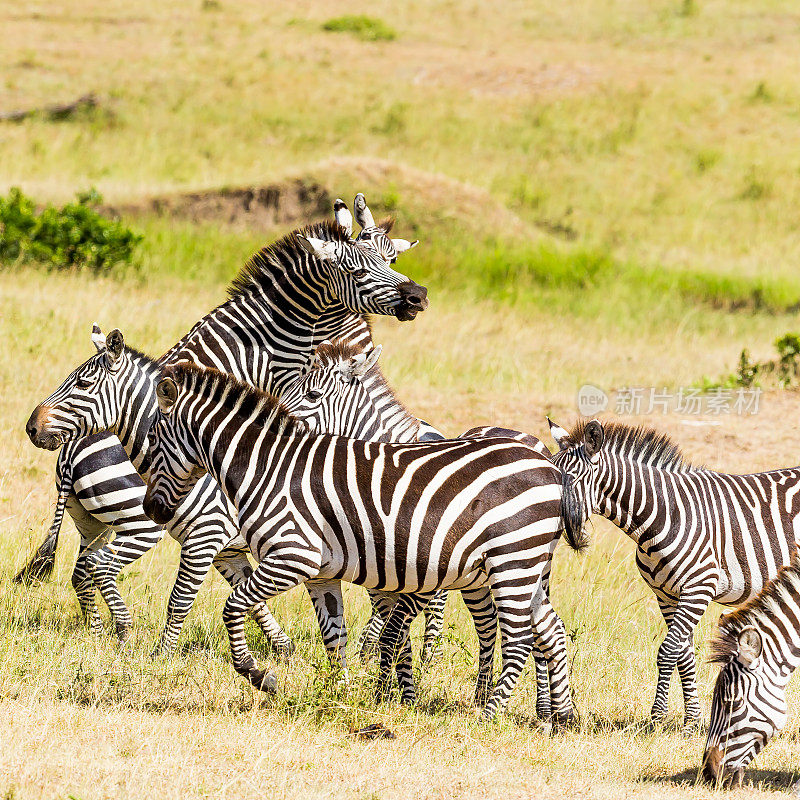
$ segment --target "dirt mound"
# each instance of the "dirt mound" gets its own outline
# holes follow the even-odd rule
[[[386,214],[398,215],[400,223],[428,229],[433,225],[458,223],[476,232],[503,231],[506,236],[536,236],[536,230],[482,189],[453,179],[438,173],[426,172],[403,164],[375,158],[333,158],[311,166],[301,174],[292,174],[268,184],[177,193],[110,205],[105,210],[120,216],[159,216],[263,232],[283,227],[295,227],[332,214],[333,199],[343,196],[349,204],[356,191],[363,191],[376,217]]]
[[[115,205],[106,210],[121,216],[151,215],[189,220],[196,223],[222,223],[226,225],[264,230],[279,226],[300,224],[330,214],[334,198],[326,187],[315,181],[297,178],[266,185],[216,189],[155,197],[136,202]]]

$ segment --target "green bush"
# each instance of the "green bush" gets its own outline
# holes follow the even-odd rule
[[[143,237],[118,222],[102,216],[96,208],[103,198],[93,189],[78,195],[76,201],[59,208],[48,206],[38,212],[35,202],[16,188],[12,188],[7,197],[0,197],[0,263],[39,262],[57,269],[87,268],[96,273],[107,271],[120,264],[132,264],[134,252]]]
[[[346,15],[330,19],[323,24],[323,30],[331,32],[345,32],[350,33],[365,41],[394,40],[396,36],[396,32],[381,20],[364,15]]]

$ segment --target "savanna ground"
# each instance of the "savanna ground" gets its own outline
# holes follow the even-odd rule
[[[420,673],[421,707],[413,711],[371,703],[372,668],[352,659],[353,679],[346,693],[332,680],[302,591],[277,599],[273,609],[299,647],[291,661],[274,663],[283,683],[278,699],[256,697],[233,673],[219,614],[225,586],[210,577],[183,632],[181,655],[153,662],[147,656],[162,622],[177,553],[170,541],[127,571],[121,585],[137,619],[133,642],[125,650],[82,629],[68,580],[77,537],[67,521],[53,581],[26,593],[9,579],[44,534],[54,503],[52,454],[35,450],[24,437],[24,420],[70,368],[90,354],[89,324],[122,328],[129,342],[157,355],[224,296],[224,285],[255,247],[325,211],[333,198],[364,190],[374,210],[398,215],[397,234],[423,240],[401,267],[431,289],[432,307],[413,324],[375,321],[385,371],[410,409],[452,434],[478,423],[495,422],[545,435],[544,413],[567,425],[577,417],[575,395],[584,382],[605,388],[703,385],[729,375],[743,346],[766,358],[776,337],[795,328],[800,288],[800,154],[796,148],[800,105],[800,13],[790,0],[542,3],[376,2],[342,6],[209,0],[170,3],[69,0],[58,4],[20,2],[1,6],[0,110],[36,107],[94,92],[100,103],[62,122],[38,115],[20,123],[0,123],[0,191],[16,184],[41,201],[64,201],[92,184],[145,236],[137,271],[103,279],[18,266],[0,271],[0,791],[7,797],[271,796],[424,797],[707,797],[713,792],[694,783],[703,738],[681,736],[679,692],[673,687],[671,724],[654,732],[644,729],[655,680],[654,654],[664,630],[655,603],[634,569],[630,543],[600,521],[588,556],[557,551],[552,597],[568,628],[580,729],[547,738],[534,723],[534,676],[524,675],[506,716],[493,726],[479,723],[469,705],[476,647],[459,600],[450,600],[444,659]],[[734,472],[797,463],[797,395],[771,389],[756,415],[626,417],[671,431],[693,459]],[[800,714],[795,680],[787,731],[758,758],[741,798],[785,790],[799,775]],[[278,200],[260,211],[217,195],[221,187],[276,187]],[[375,35],[323,30],[324,23],[339,13],[366,14],[385,23]],[[707,704],[714,672],[704,661],[719,608],[712,608],[696,633],[702,695]],[[349,731],[379,721],[397,733],[394,741],[360,742]],[[348,623],[357,632],[367,613],[362,592],[349,591]],[[211,191],[190,203],[182,193]]]

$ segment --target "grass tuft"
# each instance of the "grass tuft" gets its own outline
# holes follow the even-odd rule
[[[390,41],[395,39],[397,35],[393,29],[380,19],[363,15],[344,15],[327,20],[322,26],[323,30],[330,32],[344,32],[349,33],[364,41]]]

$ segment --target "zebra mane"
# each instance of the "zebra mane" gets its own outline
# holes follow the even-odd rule
[[[191,392],[245,418],[254,418],[263,427],[278,435],[303,432],[307,430],[306,426],[292,416],[279,399],[250,385],[241,382],[231,375],[212,368],[202,368],[187,362],[167,366],[163,372],[161,377],[171,377],[182,390]]]
[[[760,593],[732,613],[721,616],[718,631],[710,646],[709,663],[726,663],[739,653],[739,635],[743,629],[751,626],[763,631],[765,623],[780,617],[779,611],[785,600],[792,599],[796,602],[800,592],[800,549],[797,549],[789,565],[782,567],[774,579],[768,583]]]
[[[298,240],[298,234],[330,241],[351,242],[345,230],[336,221],[324,220],[292,231],[278,240],[262,248],[251,256],[231,283],[227,291],[229,299],[247,294],[255,289],[273,285],[300,256],[306,258],[307,254]]]
[[[691,468],[692,464],[686,459],[679,447],[669,435],[644,426],[634,426],[616,422],[603,423],[604,438],[603,449],[625,457],[637,463],[671,471],[683,471]],[[585,429],[589,420],[579,420],[569,433],[569,445],[574,446],[583,442]]]
[[[313,370],[326,368],[340,361],[348,360],[364,352],[363,347],[352,343],[342,337],[332,342],[322,342],[314,352],[314,357],[311,368]],[[395,392],[378,366],[374,366],[368,374],[373,375],[377,380],[379,385],[385,389],[388,394],[402,411],[412,416],[401,400],[397,397]]]

